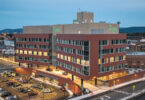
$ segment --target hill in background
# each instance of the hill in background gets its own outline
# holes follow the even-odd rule
[[[127,28],[120,28],[119,31],[121,33],[144,33],[145,31],[145,27],[129,27]]]
[[[16,33],[18,34],[23,33],[23,29],[21,28],[17,28],[19,29],[8,29],[0,30],[0,34],[3,33],[7,33],[11,34]]]
[[[145,27],[128,27],[126,28],[120,28],[119,31],[121,33],[144,33],[145,31]],[[21,28],[17,28],[19,29],[8,29],[0,30],[0,33],[5,33],[3,32],[7,33],[11,33],[9,34],[16,33],[18,34],[23,33],[23,29]]]

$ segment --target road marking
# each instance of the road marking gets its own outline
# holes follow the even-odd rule
[[[112,91],[124,94],[128,95],[132,94],[124,91],[114,90],[110,90]]]
[[[105,98],[111,99],[111,97],[106,95],[103,97],[107,97]]]
[[[107,98],[107,100],[111,99],[111,97],[106,95],[103,96],[98,98],[94,98],[90,100],[106,100]]]

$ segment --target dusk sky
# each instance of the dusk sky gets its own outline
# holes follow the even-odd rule
[[[71,24],[73,19],[76,19],[76,14],[79,10],[78,9],[80,8],[80,11],[87,11],[94,12],[95,22],[104,21],[112,23],[116,23],[117,21],[121,21],[120,27],[141,26],[145,26],[145,0],[0,0],[0,31],[1,29],[12,28],[10,29],[18,28],[22,28],[23,26],[32,25],[43,25],[64,24]]]

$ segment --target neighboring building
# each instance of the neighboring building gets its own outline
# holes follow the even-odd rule
[[[14,40],[12,39],[8,36],[7,35],[6,33],[5,33],[1,35],[0,38],[0,53],[2,56],[6,56],[13,55],[15,54],[14,45]]]
[[[111,79],[114,77],[112,76],[111,76],[114,72],[119,73],[124,72],[125,62],[126,52],[125,54],[126,40],[126,34],[97,34],[93,35],[89,34],[58,34],[57,36],[56,34],[57,41],[57,45],[56,43],[57,49],[57,67],[63,70],[72,74],[72,79],[74,75],[82,79],[86,80],[90,80],[94,78],[95,77],[97,77],[97,79],[101,80],[101,77],[106,79],[106,81]]]
[[[1,50],[4,46],[4,36],[2,35],[0,35],[0,48]]]
[[[143,39],[139,40],[141,41],[135,42],[130,43],[129,48],[130,51],[143,52],[145,52],[145,40]]]
[[[8,55],[6,56],[13,55],[15,54],[14,41],[15,40],[9,40],[9,38],[5,38],[4,41],[4,48],[2,50],[3,55]]]
[[[143,68],[144,70],[145,66],[145,52],[129,52],[127,53],[126,62],[126,66],[130,68]]]

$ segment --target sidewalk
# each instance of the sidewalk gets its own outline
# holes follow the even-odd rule
[[[110,90],[120,88],[130,84],[138,82],[143,81],[145,80],[145,77],[138,79],[127,82],[114,86],[105,88],[106,89],[101,88],[98,90],[86,95],[84,95],[70,99],[68,100],[78,100],[82,99],[95,95],[105,92],[109,91]]]
[[[46,72],[59,76],[66,78],[70,78],[71,80],[71,76],[70,76],[66,75],[68,76],[62,74],[62,71],[52,71],[48,72],[48,71],[42,69],[38,69],[38,70]],[[96,91],[100,89],[100,87],[97,87],[88,83],[84,81],[83,83],[84,85],[83,84],[84,88],[87,88],[91,91]],[[76,78],[75,77],[74,82],[80,86],[81,86],[81,80]],[[107,87],[102,87],[103,89]]]

